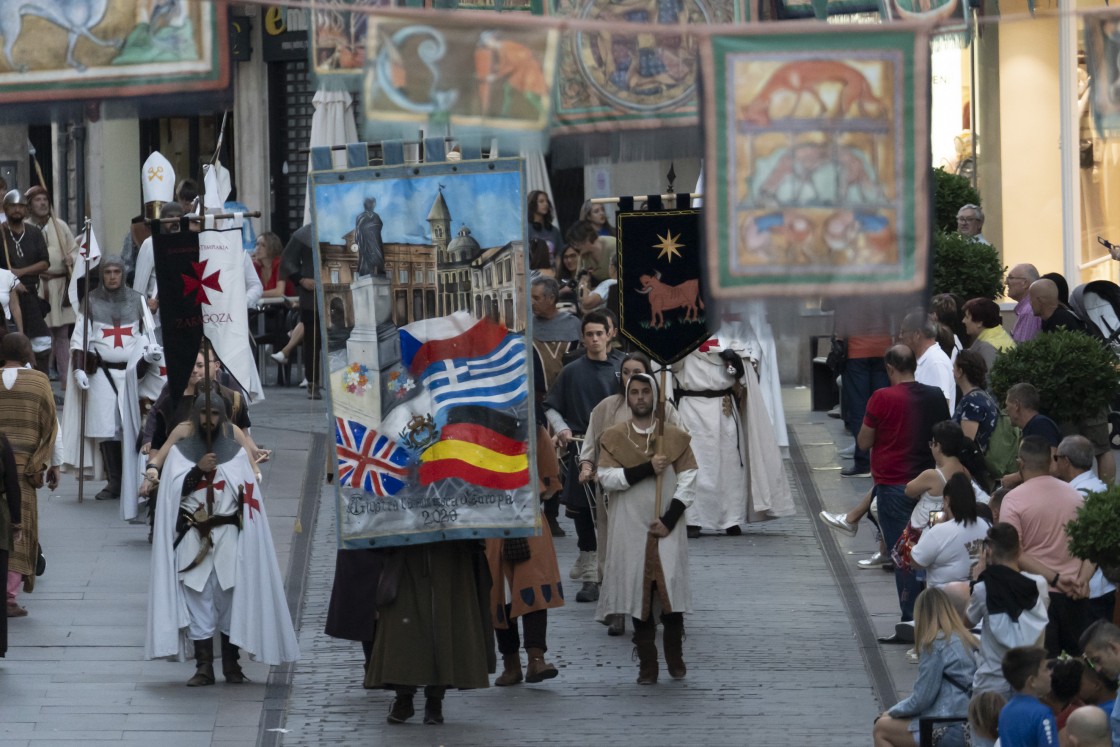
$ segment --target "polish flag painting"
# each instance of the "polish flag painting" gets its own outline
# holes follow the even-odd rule
[[[414,376],[418,376],[433,363],[443,360],[459,358],[473,358],[486,355],[502,342],[508,330],[502,325],[487,318],[475,319],[469,312],[459,311],[447,316],[415,322],[401,328],[399,332],[401,345],[402,362]]]
[[[396,494],[405,487],[408,479],[408,456],[404,449],[398,447],[391,439],[357,422],[336,417],[336,445],[339,481],[340,485],[362,490],[382,497]]]

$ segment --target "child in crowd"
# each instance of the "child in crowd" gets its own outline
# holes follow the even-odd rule
[[[998,692],[989,691],[976,694],[970,700],[968,708],[968,723],[972,747],[991,747],[999,737],[998,724],[1001,711],[1006,704],[1006,698]]]
[[[1003,656],[1002,667],[1004,676],[1014,691],[1014,695],[1001,712],[998,724],[1001,747],[1055,747],[1059,744],[1057,724],[1053,712],[1039,699],[1049,694],[1051,688],[1050,671],[1045,649],[1037,646],[1012,648]]]
[[[1042,701],[1056,714],[1056,723],[1060,732],[1063,728],[1070,714],[1077,708],[1084,705],[1079,696],[1081,690],[1083,673],[1085,668],[1083,663],[1080,659],[1070,658],[1059,658],[1053,662],[1051,670],[1051,687],[1049,695],[1042,697]]]

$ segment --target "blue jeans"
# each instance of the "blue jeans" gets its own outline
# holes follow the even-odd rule
[[[895,546],[908,523],[916,501],[906,496],[904,491],[905,485],[876,485],[874,489],[878,507],[879,523],[884,540],[889,551]],[[903,571],[897,567],[894,571],[902,622],[913,620],[914,603],[921,590],[921,584],[912,571]]]
[[[854,358],[846,361],[841,380],[842,413],[846,427],[853,436],[857,436],[864,420],[867,405],[872,393],[878,389],[889,386],[889,380],[881,358]],[[863,472],[869,469],[869,452],[857,448],[854,457],[854,467]]]

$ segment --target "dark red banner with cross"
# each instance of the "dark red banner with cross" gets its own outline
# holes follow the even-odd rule
[[[173,406],[177,405],[187,384],[201,346],[203,335],[203,316],[201,303],[206,299],[206,290],[212,287],[214,279],[208,279],[205,266],[199,261],[199,234],[190,230],[186,220],[176,224],[166,224],[156,221],[151,224],[155,269],[159,291],[159,311],[162,328],[164,353],[166,359],[169,394]]]

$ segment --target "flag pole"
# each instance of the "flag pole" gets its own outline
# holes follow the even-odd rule
[[[83,369],[86,365],[86,359],[88,355],[89,303],[89,254],[92,248],[91,231],[91,219],[86,216],[85,227],[85,239],[83,243],[86,247],[83,258],[83,275],[86,285],[86,291],[83,295],[82,304],[82,359]],[[84,471],[86,446],[85,442],[88,389],[80,389],[80,427],[79,450],[78,489],[78,502],[82,504],[84,496]]]
[[[211,388],[215,383],[210,376],[210,364],[212,352],[211,344],[209,338],[204,335],[202,339],[204,362],[204,373],[206,385],[203,390],[204,394],[205,412],[206,419],[210,419],[211,399]],[[212,429],[207,428],[205,438],[208,453],[212,450],[213,444],[213,434]]]

